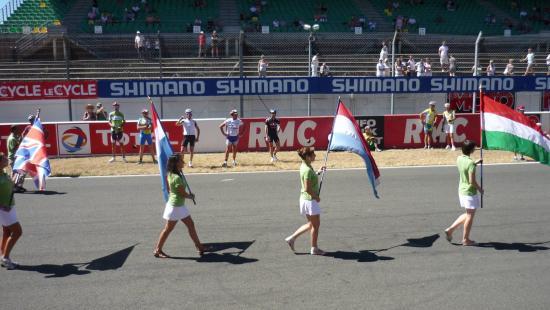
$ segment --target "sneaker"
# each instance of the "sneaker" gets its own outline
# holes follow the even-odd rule
[[[223,162],[225,163],[222,163],[222,168],[227,168],[227,162]]]
[[[158,161],[154,159],[153,158],[153,163],[156,164],[158,163]]]
[[[376,152],[380,152],[383,151],[379,148],[376,148],[375,150]]]
[[[138,165],[144,164],[143,163],[143,162],[141,160],[136,163]]]
[[[125,157],[122,157],[122,161],[125,163],[127,163],[127,161]]]
[[[513,160],[516,161],[518,161],[519,160],[517,156],[514,156]]]
[[[188,166],[188,167],[192,168],[193,166],[192,161],[189,161]]]
[[[445,149],[450,149],[451,148],[450,145],[446,145]]]
[[[275,158],[273,157],[271,157],[270,161],[272,164],[275,160]]]
[[[237,164],[236,160],[234,160],[233,159],[232,164],[234,167],[238,165]]]
[[[274,153],[273,157],[274,161],[278,161],[278,159],[276,155]]]
[[[428,149],[428,146],[426,145],[425,144],[424,149]]]
[[[451,151],[456,151],[456,147],[453,145],[451,149],[453,150]]]
[[[294,238],[293,240],[293,238],[289,236],[290,237],[285,238],[286,243],[287,243],[292,251],[295,252],[294,244],[295,240]]]
[[[325,255],[325,252],[322,250],[316,247],[312,247],[310,253],[312,255]]]
[[[433,147],[431,145],[426,148],[430,149],[433,149]]]
[[[1,266],[7,269],[8,270],[12,270],[17,268],[18,264],[12,261],[8,258],[2,258],[1,262]]]
[[[521,155],[520,160],[524,161],[526,159],[522,156]]]
[[[110,163],[115,162],[116,158],[115,160],[115,157],[112,157],[108,162]]]

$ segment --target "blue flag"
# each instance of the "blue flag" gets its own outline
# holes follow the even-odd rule
[[[173,151],[169,140],[165,133],[164,129],[156,111],[154,104],[151,102],[152,124],[155,137],[155,145],[161,179],[162,188],[164,200],[168,202],[167,170],[167,165],[168,159],[173,153]]]

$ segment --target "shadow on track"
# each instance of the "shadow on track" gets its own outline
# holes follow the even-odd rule
[[[257,262],[259,259],[248,258],[241,256],[256,240],[251,241],[232,242],[210,243],[205,243],[204,246],[208,249],[202,256],[196,257],[169,257],[173,259],[192,260],[203,263],[218,263],[243,264]],[[218,252],[224,252],[222,253],[216,253]],[[226,251],[231,250],[233,251]]]
[[[532,252],[549,250],[549,247],[542,245],[545,244],[550,243],[550,241],[545,242],[533,243],[506,243],[496,242],[478,243],[476,247],[489,248],[493,248],[496,250],[509,250],[521,252]]]
[[[372,262],[388,260],[394,260],[394,257],[384,256],[380,256],[371,251],[363,250],[364,251],[352,252],[340,251],[332,252],[328,252],[323,256],[331,257],[339,259],[348,260],[355,260],[358,262]]]
[[[65,192],[60,192],[48,190],[43,190],[45,191],[28,191],[21,193],[17,193],[20,194],[28,194],[43,195],[47,196],[52,195],[64,195],[67,193]]]
[[[87,263],[74,263],[59,265],[50,264],[34,265],[35,266],[27,265],[19,265],[16,270],[31,271],[46,274],[45,278],[54,278],[65,277],[73,275],[82,275],[91,274],[90,270],[97,271],[116,270],[123,266],[132,251],[137,244],[100,258],[95,259]],[[85,268],[81,269],[80,268],[85,266]]]

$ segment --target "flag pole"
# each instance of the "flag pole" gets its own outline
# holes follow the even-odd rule
[[[483,90],[481,84],[479,88],[480,108],[480,161],[481,159],[480,166],[480,185],[483,190],[483,140],[484,118],[484,105]],[[483,195],[484,194],[480,193],[480,207],[483,208]],[[475,102],[472,104],[475,105]]]
[[[193,194],[184,174],[183,171],[180,171],[180,174],[182,178],[186,185],[189,192],[189,194]],[[147,96],[147,98],[150,104],[153,105],[155,104],[150,96]],[[196,205],[196,201],[194,197],[193,196],[192,202],[193,200],[194,205]],[[158,154],[157,155],[158,157]]]
[[[321,178],[319,186],[319,194],[320,194],[324,178],[326,171],[326,166],[328,159],[328,155],[330,150],[330,146],[333,138],[333,134],[334,126],[339,107],[340,106],[341,98],[342,97],[338,96],[337,105],[333,120],[331,131],[329,138],[329,142],[327,148],[324,159],[323,167],[325,167],[321,174]]]

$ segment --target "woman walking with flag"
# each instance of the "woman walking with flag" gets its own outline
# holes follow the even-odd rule
[[[452,240],[452,235],[455,229],[462,225],[464,226],[463,231],[462,245],[467,246],[477,245],[469,237],[476,209],[480,207],[480,198],[478,192],[483,196],[483,190],[476,180],[476,165],[481,163],[481,159],[474,162],[470,157],[476,147],[475,142],[468,140],[463,142],[462,151],[463,154],[457,158],[457,163],[459,174],[459,197],[460,205],[467,211],[459,216],[452,225],[445,230],[446,238],[450,243]]]
[[[298,228],[293,234],[285,239],[292,251],[295,251],[294,247],[294,243],[297,237],[308,231],[311,233],[311,246],[310,255],[323,255],[326,253],[318,248],[318,238],[320,223],[320,216],[321,210],[319,204],[320,200],[319,193],[318,175],[326,168],[322,167],[316,174],[311,165],[316,156],[313,148],[309,147],[303,147],[298,150],[298,154],[302,160],[302,163],[300,169],[301,191],[300,200],[300,213],[307,218],[307,223]]]
[[[180,219],[187,227],[190,238],[192,239],[200,256],[204,253],[205,248],[201,243],[197,234],[193,221],[185,204],[185,198],[194,199],[195,195],[185,190],[189,187],[183,177],[182,171],[184,164],[181,154],[174,154],[169,157],[167,165],[168,176],[167,177],[167,182],[169,189],[169,197],[165,207],[163,217],[166,221],[165,226],[161,232],[155,249],[153,253],[155,257],[162,258],[169,258],[169,255],[163,252],[163,247],[168,237]]]
[[[8,165],[8,159],[6,155],[0,152],[0,224],[2,225],[3,233],[0,249],[1,263],[0,261],[1,266],[9,270],[15,269],[18,266],[10,258],[11,251],[22,234],[22,229],[17,218],[13,198],[13,189],[14,185],[11,179],[5,171],[5,169]]]

